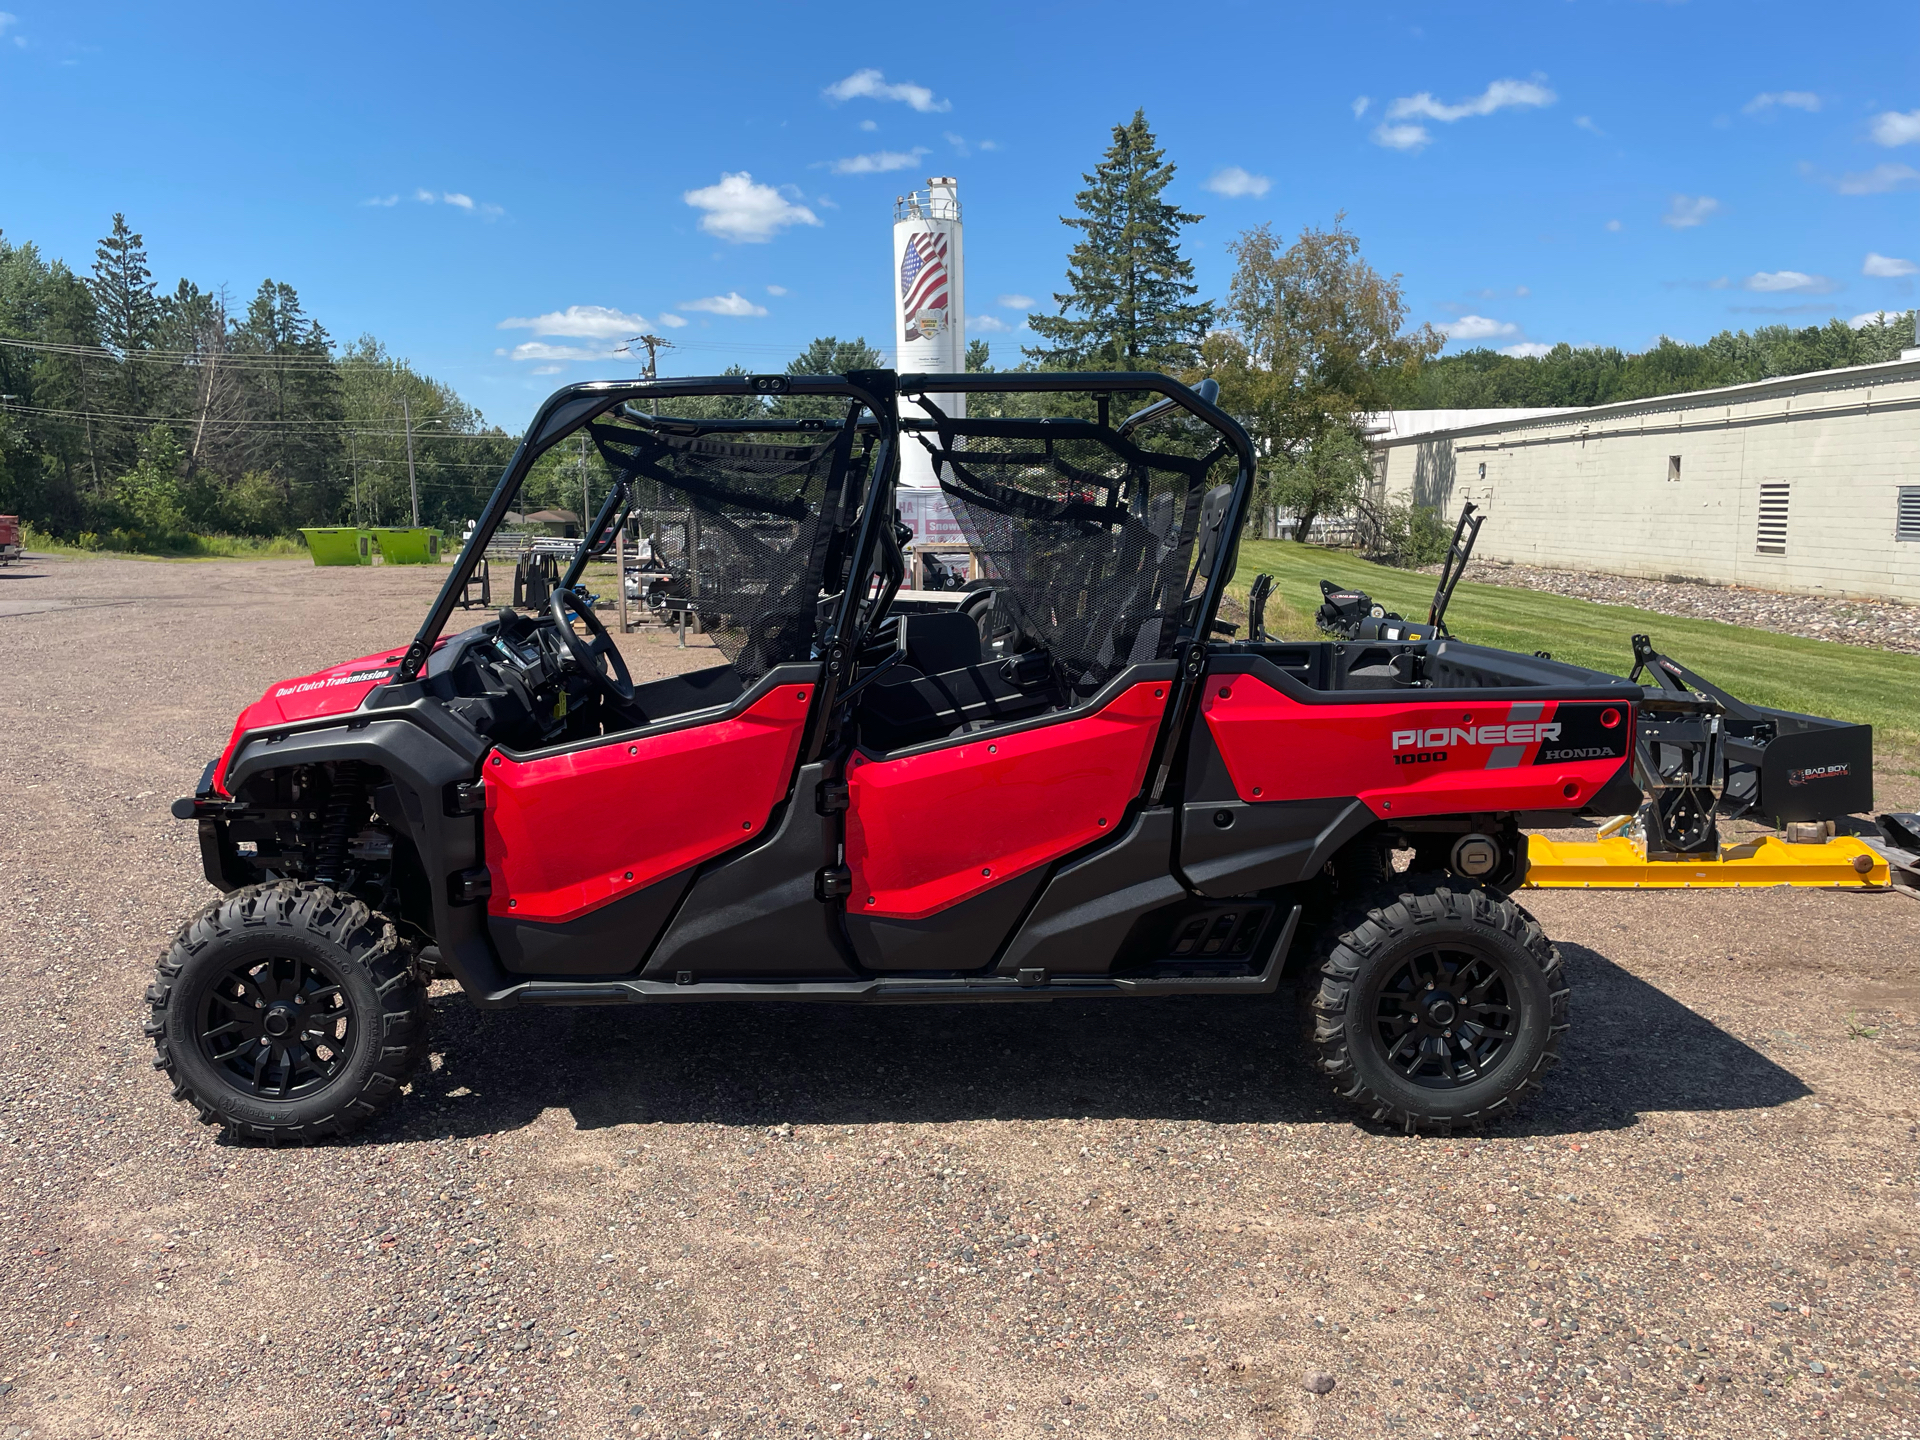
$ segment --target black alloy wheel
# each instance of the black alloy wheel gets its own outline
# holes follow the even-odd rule
[[[311,1093],[337,1077],[349,1060],[356,1041],[357,1017],[339,977],[319,960],[289,955],[237,960],[225,975],[206,989],[200,1008],[198,1041],[203,1057],[222,1071],[229,1085],[252,1096],[283,1100]]]
[[[1567,1023],[1569,992],[1561,959],[1532,916],[1501,892],[1442,874],[1398,876],[1323,928],[1311,1005],[1316,1062],[1340,1093],[1377,1121],[1444,1132],[1458,1125],[1476,1125],[1508,1112],[1540,1086],[1543,1075],[1555,1064]]]
[[[1494,1070],[1514,1039],[1511,975],[1501,957],[1491,952],[1438,946],[1414,952],[1384,982],[1373,999],[1374,1025],[1385,1062],[1410,1083],[1434,1089],[1449,1089],[1483,1079]]]
[[[426,982],[394,924],[351,895],[322,884],[284,880],[233,890],[186,922],[162,956],[146,998],[151,1009],[145,1032],[155,1042],[155,1065],[172,1079],[174,1098],[192,1103],[203,1122],[223,1126],[235,1137],[298,1143],[350,1133],[366,1124],[396,1100],[426,1053],[428,1012]]]

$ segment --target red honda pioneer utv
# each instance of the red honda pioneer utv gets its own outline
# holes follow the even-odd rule
[[[1639,688],[1613,676],[1455,641],[1278,643],[1216,619],[1249,503],[1255,460],[1246,434],[1205,395],[1154,374],[902,375],[876,370],[839,377],[750,377],[572,385],[545,402],[411,643],[276,686],[240,716],[226,749],[174,813],[196,821],[207,878],[224,893],[178,932],[148,996],[158,1064],[206,1121],[272,1141],[350,1132],[391,1103],[425,1052],[428,977],[451,976],[477,1006],[777,1000],[939,1002],[1271,994],[1296,949],[1315,977],[1313,1046],[1335,1089],[1378,1119],[1434,1128],[1496,1116],[1537,1086],[1566,1028],[1568,989],[1553,947],[1509,894],[1525,873],[1521,812],[1624,812],[1639,802],[1628,771]],[[471,574],[538,457],[584,430],[610,476],[604,503],[548,607],[443,635]],[[728,663],[638,685],[581,586],[584,568],[637,507],[686,517],[685,597]],[[960,611],[916,614],[896,604],[905,569],[895,493],[903,446],[924,446],[982,571]]]

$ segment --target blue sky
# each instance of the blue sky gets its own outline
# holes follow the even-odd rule
[[[1402,275],[1414,318],[1453,327],[1454,345],[1613,344],[1640,350],[1662,333],[1695,341],[1725,327],[1811,322],[1915,305],[1920,235],[1920,11],[1910,1],[1826,7],[1633,0],[1499,5],[956,5],[944,13],[843,6],[99,6],[0,0],[0,231],[84,268],[116,209],[145,234],[157,280],[228,286],[241,304],[265,276],[292,283],[340,343],[368,331],[513,429],[557,383],[632,371],[611,349],[643,323],[677,341],[664,373],[778,368],[815,334],[859,335],[888,346],[891,200],[932,173],[957,175],[965,208],[969,333],[1015,361],[1023,313],[1060,286],[1070,233],[1057,222],[1117,123],[1142,105],[1179,171],[1171,196],[1207,218],[1187,233],[1204,294],[1224,292],[1232,237],[1263,220],[1289,235],[1345,211],[1372,264]]]

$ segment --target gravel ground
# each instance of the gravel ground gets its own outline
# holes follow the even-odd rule
[[[1607,604],[1632,606],[1660,614],[1707,619],[1787,634],[1920,655],[1920,607],[1870,599],[1835,599],[1704,583],[1673,578],[1654,580],[1597,573],[1543,568],[1476,558],[1470,561],[1464,576],[1470,581],[1536,590]],[[1421,567],[1425,573],[1439,575],[1440,565]]]
[[[397,1108],[353,1143],[283,1152],[227,1143],[169,1099],[140,1031],[151,960],[179,920],[207,897],[190,828],[168,818],[242,705],[273,681],[404,638],[435,576],[419,570],[82,560],[0,570],[9,681],[0,698],[10,766],[0,805],[0,876],[10,913],[0,957],[0,1437],[373,1436],[711,1437],[1372,1436],[1908,1436],[1920,1429],[1915,1162],[1920,1145],[1920,906],[1897,894],[1535,892],[1527,902],[1564,949],[1574,987],[1574,1025],[1548,1092],[1521,1117],[1481,1136],[1415,1139],[1355,1125],[1302,1067],[1291,1001],[1168,1000],[951,1009],[704,1006],[478,1013],[440,986],[432,1067]],[[637,636],[635,658],[657,673],[703,657]]]

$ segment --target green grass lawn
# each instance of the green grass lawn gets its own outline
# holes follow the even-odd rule
[[[1887,760],[1920,747],[1920,656],[1896,654],[1502,586],[1461,583],[1446,618],[1452,634],[1467,642],[1527,653],[1545,649],[1556,659],[1624,676],[1632,667],[1631,635],[1649,633],[1656,648],[1746,701],[1872,725]],[[1270,633],[1288,638],[1316,638],[1312,615],[1320,604],[1319,579],[1366,591],[1389,610],[1424,621],[1436,583],[1435,577],[1369,563],[1350,553],[1285,542],[1245,541],[1230,590],[1235,618],[1243,618],[1246,592],[1257,572],[1275,577],[1266,619]]]

